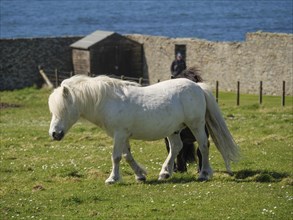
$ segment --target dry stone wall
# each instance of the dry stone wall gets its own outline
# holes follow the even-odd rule
[[[237,81],[240,81],[241,93],[252,93],[257,94],[259,90],[259,82],[263,80],[263,90],[264,94],[277,95],[281,95],[282,91],[282,81],[286,81],[286,95],[293,95],[292,83],[293,79],[293,34],[281,34],[256,32],[258,33],[248,33],[244,42],[214,42],[193,38],[171,38],[155,36],[135,35],[125,36],[142,44],[143,44],[144,54],[144,62],[143,73],[144,77],[149,79],[151,83],[155,83],[159,80],[166,80],[170,78],[170,66],[175,54],[175,45],[186,45],[186,60],[187,66],[196,66],[200,68],[203,78],[214,87],[216,81],[219,81],[220,90],[227,91],[236,91],[237,86]],[[42,64],[47,69],[53,69],[57,68],[62,71],[72,71],[72,52],[70,45],[82,37],[57,37],[55,38],[13,39],[0,39],[0,90],[5,90],[18,89],[37,84],[42,81],[41,77],[38,73],[38,65]]]
[[[293,95],[292,83],[293,69],[293,34],[260,33],[248,33],[245,42],[212,42],[204,40],[191,38],[178,38],[174,39],[170,38],[139,35],[129,35],[128,37],[141,43],[144,45],[144,49],[146,64],[144,69],[152,84],[159,80],[165,80],[170,78],[170,66],[175,54],[175,45],[186,45],[186,60],[187,66],[196,66],[200,68],[203,78],[213,86],[219,81],[220,90],[229,91],[236,91],[237,87],[237,81],[240,81],[240,89],[242,93],[247,93],[258,94],[260,81],[263,81],[263,90],[264,94],[277,95],[282,95],[282,82],[286,80],[286,95]]]
[[[79,37],[61,37],[59,38],[43,38],[21,39],[0,39],[0,90],[9,90],[18,89],[35,85],[42,83],[42,79],[38,71],[38,65],[42,65],[48,69],[53,69],[57,68],[64,71],[72,71],[72,66],[71,49],[69,45],[81,38]]]

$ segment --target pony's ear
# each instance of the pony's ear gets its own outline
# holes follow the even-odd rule
[[[64,86],[63,89],[63,95],[66,99],[70,94],[70,92],[68,88]]]

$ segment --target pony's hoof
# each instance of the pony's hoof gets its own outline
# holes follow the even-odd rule
[[[202,172],[201,172],[199,177],[198,180],[198,181],[202,182],[207,181],[211,178],[209,178],[209,173],[205,171],[204,171]]]
[[[146,181],[146,177],[144,176],[140,176],[142,177],[136,177],[136,181],[139,182],[145,182]]]
[[[165,180],[169,178],[170,178],[170,174],[166,173],[160,175],[158,180]]]
[[[105,184],[109,184],[108,185],[116,183],[118,180],[115,180],[115,179],[111,177],[109,178],[105,181]]]
[[[203,182],[208,181],[208,179],[200,177],[198,179],[199,182]]]
[[[227,171],[228,175],[230,176],[234,176],[234,173],[231,171]]]

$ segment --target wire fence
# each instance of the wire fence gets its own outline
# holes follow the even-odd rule
[[[45,81],[49,80],[51,82],[52,86],[56,88],[57,87],[61,84],[62,81],[75,75],[73,71],[68,72],[64,71],[60,71],[57,69],[48,69],[44,70],[40,65],[39,68],[40,73],[43,77],[43,79],[45,75],[48,78]],[[131,77],[123,75],[107,74],[103,74],[108,76],[110,76],[109,77],[118,79],[131,81],[136,82],[143,86],[145,86],[149,85],[149,80],[142,77]],[[87,73],[88,76],[93,77],[98,76],[96,75],[91,73]]]
[[[42,66],[39,66],[39,71],[42,76],[46,82],[50,87],[55,87],[55,88],[59,86],[63,80],[71,77],[75,74],[73,71],[68,72],[64,71],[58,71],[58,69],[51,70],[49,69],[44,70]],[[146,86],[150,84],[149,80],[142,77],[137,78],[135,77],[130,77],[123,75],[106,74],[107,76],[118,79],[131,81],[136,82],[143,86]],[[285,106],[286,102],[286,83],[284,80],[282,83],[282,87],[281,102],[282,106]],[[259,81],[259,105],[263,104],[263,81]],[[236,105],[240,107],[240,81],[237,81],[236,100]],[[219,100],[219,81],[216,81],[216,89],[215,94],[217,103]],[[89,73],[87,75],[91,77],[95,77],[97,75]],[[160,80],[157,81],[160,82]]]
[[[286,100],[286,82],[284,81],[282,81],[282,87],[281,102],[282,106],[285,106]],[[263,103],[263,81],[260,81],[259,84],[259,100],[258,102],[261,106]],[[239,106],[240,104],[240,81],[237,81],[236,99],[236,105]],[[218,103],[219,99],[219,81],[216,81],[216,100]]]

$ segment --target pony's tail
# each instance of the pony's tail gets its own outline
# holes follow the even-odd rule
[[[207,106],[206,115],[206,125],[215,144],[217,148],[220,152],[225,162],[228,173],[230,170],[230,161],[238,161],[240,157],[239,148],[235,142],[227,126],[223,117],[216,101],[212,93],[209,89],[205,83],[199,83],[200,87],[204,90]]]

